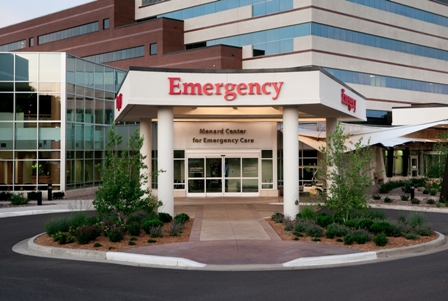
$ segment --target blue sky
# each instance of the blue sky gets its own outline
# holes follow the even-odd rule
[[[95,0],[0,0],[1,4],[0,15],[0,28],[1,28],[35,18],[76,6],[90,2]]]

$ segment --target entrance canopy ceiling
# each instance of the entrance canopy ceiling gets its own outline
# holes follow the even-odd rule
[[[264,70],[185,70],[131,67],[117,96],[115,110],[116,121],[138,121],[143,118],[157,118],[157,106],[169,106],[174,108],[175,118],[225,118],[229,119],[260,118],[282,118],[283,106],[297,106],[300,118],[338,118],[344,120],[366,120],[366,107],[364,97],[343,83],[337,80],[319,68],[304,68]]]

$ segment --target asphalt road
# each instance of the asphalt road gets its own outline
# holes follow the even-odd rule
[[[27,256],[14,253],[11,248],[18,242],[31,237],[43,231],[43,225],[48,215],[31,216],[0,219],[0,301],[19,300],[41,301],[62,300],[190,300],[324,300],[389,300],[429,300],[448,300],[448,250],[427,255],[378,263],[330,268],[285,271],[223,272],[158,269],[89,262],[53,259]],[[448,236],[448,214],[427,214],[428,219],[436,230]],[[397,215],[397,212],[391,211],[391,215]]]

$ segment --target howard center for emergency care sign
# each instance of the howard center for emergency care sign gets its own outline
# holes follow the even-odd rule
[[[117,96],[115,114],[117,122],[140,122],[140,132],[146,139],[141,152],[147,156],[146,165],[151,166],[151,149],[157,149],[157,169],[166,171],[158,176],[157,196],[165,204],[161,210],[174,214],[174,196],[201,196],[205,197],[222,196],[276,196],[279,191],[277,157],[278,150],[283,150],[283,179],[284,213],[292,216],[298,212],[299,179],[298,174],[298,122],[309,119],[327,121],[327,131],[334,129],[337,119],[350,120],[365,120],[365,99],[349,87],[318,68],[265,70],[183,70],[131,67]],[[152,146],[152,122],[157,122],[157,146]],[[278,123],[283,124],[283,143],[277,144]]]

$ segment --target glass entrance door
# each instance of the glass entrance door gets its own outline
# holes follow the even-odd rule
[[[188,158],[188,186],[187,195],[194,196],[241,196],[248,195],[255,196],[259,195],[259,157],[225,156],[217,157],[193,158]]]

